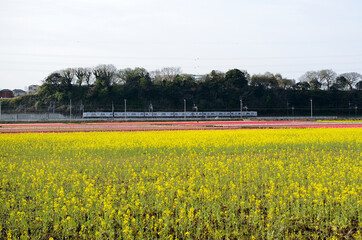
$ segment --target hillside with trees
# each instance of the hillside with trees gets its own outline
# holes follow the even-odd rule
[[[258,111],[259,116],[299,116],[308,115],[310,110],[310,100],[313,99],[313,105],[317,115],[355,115],[362,106],[362,75],[355,72],[338,74],[330,69],[306,72],[297,80],[284,78],[281,74],[268,72],[251,76],[245,71],[237,69],[232,69],[224,73],[214,70],[197,79],[193,75],[183,74],[180,68],[171,67],[149,72],[143,68],[134,68],[118,69],[112,65],[100,65],[93,68],[70,68],[54,72],[44,79],[40,90],[37,94],[24,96],[3,103],[3,109],[15,109],[19,111],[46,111],[67,112],[71,103],[75,114],[79,114],[83,111],[110,111],[112,107],[117,111],[122,111],[125,98],[127,101],[127,108],[131,111],[149,111],[151,103],[154,111],[183,111],[183,103],[185,98],[187,102],[187,110],[192,112],[192,106],[197,106],[200,111],[236,111],[240,109],[240,101],[241,99],[246,110]]]

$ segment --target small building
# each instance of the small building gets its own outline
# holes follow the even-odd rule
[[[14,89],[13,91],[14,97],[17,97],[22,96],[27,94],[27,92],[23,90],[19,89]]]
[[[12,91],[8,89],[2,89],[4,90],[0,90],[0,98],[13,98],[14,96],[14,95],[13,91]]]
[[[28,88],[28,94],[35,94],[40,88],[40,86],[38,85],[30,85]]]
[[[204,79],[205,75],[192,75],[192,76],[196,81],[200,81]]]

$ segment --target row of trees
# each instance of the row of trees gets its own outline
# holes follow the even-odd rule
[[[133,81],[137,81],[136,78],[142,78],[146,81],[152,81],[156,82],[165,81],[173,81],[176,76],[182,75],[181,68],[164,68],[160,70],[153,71],[149,73],[146,69],[142,68],[137,68],[133,69],[129,68],[119,70],[113,65],[100,65],[94,68],[68,68],[63,70],[57,71],[48,76],[43,82],[43,83],[47,85],[52,85],[59,86],[61,85],[69,87],[72,85],[82,86],[83,85],[91,86],[92,85],[105,86],[109,86],[117,84],[129,84]]]
[[[15,106],[26,105],[28,109],[33,105],[35,109],[41,106],[56,106],[61,110],[62,106],[65,112],[71,99],[73,104],[86,105],[89,110],[94,111],[105,106],[121,106],[126,98],[130,110],[147,111],[151,102],[154,107],[154,111],[170,110],[175,111],[183,109],[183,99],[186,99],[189,105],[197,105],[200,111],[215,110],[238,110],[241,98],[250,108],[269,115],[276,109],[285,109],[285,106],[300,108],[307,106],[311,97],[315,104],[326,109],[331,108],[343,108],[347,105],[362,103],[361,95],[362,81],[361,75],[357,73],[345,73],[338,75],[331,70],[324,70],[305,73],[297,82],[292,79],[285,78],[280,74],[267,73],[250,75],[245,71],[237,69],[232,69],[226,72],[214,71],[202,76],[195,76],[187,74],[183,74],[180,68],[171,67],[149,72],[143,68],[128,68],[119,70],[112,65],[100,65],[94,68],[70,68],[54,72],[45,78],[39,92],[35,95],[18,98],[9,103]]]
[[[101,103],[117,102],[120,96],[142,102],[153,100],[164,102],[163,106],[172,106],[173,99],[195,98],[204,94],[206,99],[209,92],[216,99],[222,96],[226,96],[231,92],[238,94],[244,87],[248,86],[249,75],[245,72],[237,69],[232,69],[225,73],[213,71],[209,74],[205,75],[201,81],[196,81],[194,76],[187,74],[182,74],[180,68],[165,68],[151,72],[143,68],[126,69],[118,70],[112,65],[100,65],[92,69],[88,68],[70,68],[52,73],[45,79],[38,94],[46,102],[50,102],[55,100],[59,102],[65,102],[72,98],[73,99],[80,98],[89,104],[96,103]]]
[[[187,79],[191,81],[195,80],[192,75],[182,74],[181,69],[174,67],[169,67],[149,72],[143,68],[138,68],[132,69],[128,68],[119,70],[113,65],[100,65],[94,68],[69,68],[62,70],[53,73],[44,80],[44,84],[48,85],[61,86],[69,89],[72,85],[83,86],[85,85],[90,86],[107,87],[113,85],[137,85],[138,81],[142,85],[146,85],[150,82],[155,83],[170,82]],[[240,87],[247,85],[258,87],[263,87],[269,89],[273,88],[315,90],[343,90],[362,89],[362,75],[358,73],[354,72],[343,73],[338,76],[332,69],[326,69],[318,71],[309,71],[302,75],[297,83],[294,79],[283,78],[279,73],[275,74],[268,72],[261,74],[255,74],[251,76],[245,71],[241,71],[236,68],[225,73],[218,71],[213,71],[209,74],[204,75],[200,80],[204,82],[213,81],[226,81],[231,78],[238,78],[234,84]]]
[[[358,73],[354,72],[343,73],[338,76],[334,71],[329,69],[317,71],[309,71],[304,74],[300,79],[299,86],[305,86],[309,89],[315,90],[322,89],[331,90],[329,89],[340,90],[347,90],[347,89],[351,90],[355,88],[362,90],[362,75]]]

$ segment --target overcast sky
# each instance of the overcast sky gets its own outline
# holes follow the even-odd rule
[[[205,74],[214,69],[225,72],[230,69],[235,68],[246,70],[251,74],[268,72],[281,73],[284,77],[297,79],[308,70],[332,69],[338,73],[355,71],[362,74],[362,0],[183,0],[12,0],[0,0],[0,88],[23,89],[30,84],[38,84],[52,72],[70,67],[92,67],[102,64],[114,64],[118,69],[139,67],[143,67],[150,71],[167,67],[180,67],[184,73],[197,74]]]

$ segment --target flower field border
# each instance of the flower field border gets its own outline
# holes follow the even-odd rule
[[[200,130],[223,129],[244,129],[275,128],[362,128],[362,121],[343,122],[325,121],[321,122],[313,121],[188,121],[180,122],[174,121],[176,122],[119,122],[71,123],[32,123],[0,124],[0,133],[16,133],[37,132],[41,132],[45,133],[50,132],[82,132],[105,131],[151,131],[174,130]]]

